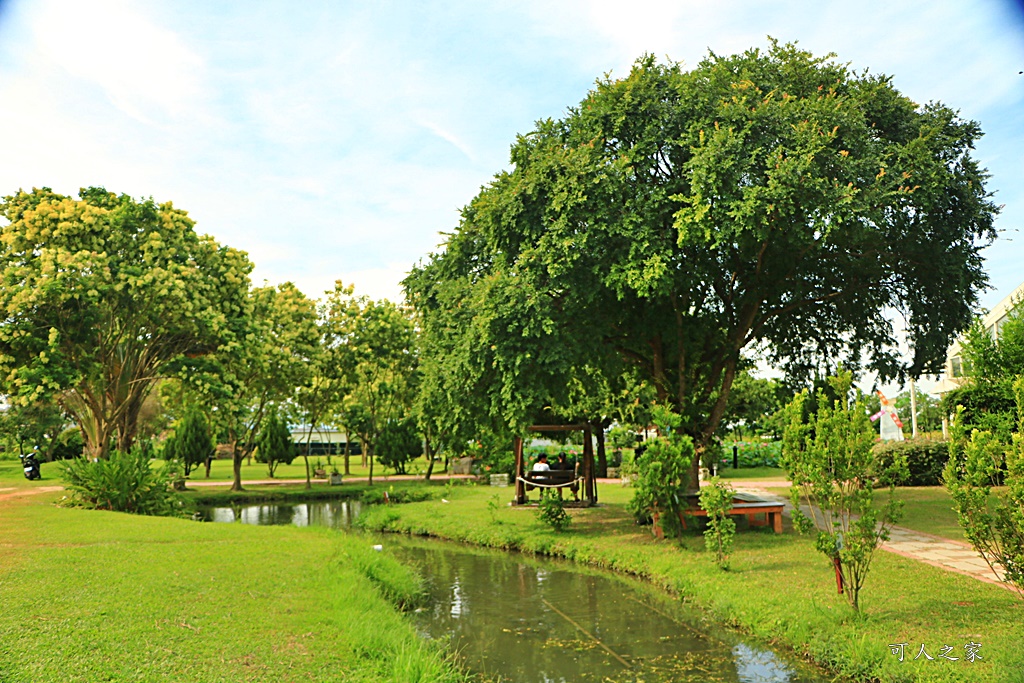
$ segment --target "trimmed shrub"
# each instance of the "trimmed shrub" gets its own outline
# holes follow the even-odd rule
[[[883,472],[892,467],[898,454],[906,460],[909,471],[909,479],[899,484],[907,486],[937,486],[942,484],[941,477],[949,457],[949,445],[947,441],[919,438],[902,441],[882,442],[873,446],[877,472]]]

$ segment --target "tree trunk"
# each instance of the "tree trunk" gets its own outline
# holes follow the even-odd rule
[[[425,452],[428,462],[428,467],[425,476],[425,481],[429,481],[431,477],[434,463],[433,453],[429,436],[429,430],[425,437]]]
[[[369,476],[368,481],[369,485],[373,485],[373,463],[372,444],[371,444],[364,440],[362,449],[364,460],[369,459]]]
[[[306,483],[305,488],[310,491],[311,487],[311,474],[309,462],[309,457],[311,449],[312,425],[307,435],[306,450],[304,457],[306,473]],[[330,443],[328,446],[328,454],[330,453],[331,449]],[[328,465],[330,465],[330,457],[328,456]]]
[[[210,478],[211,467],[212,465],[213,455],[206,457],[205,464],[205,472],[206,480]]]
[[[607,460],[605,444],[604,428],[602,421],[596,421],[592,423],[597,443],[597,457],[596,478],[607,478]]]
[[[241,472],[242,462],[245,456],[244,452],[239,452],[236,444],[232,444],[233,476],[233,483],[230,490],[235,491],[243,491],[241,479]]]
[[[350,474],[350,442],[348,434],[346,432],[346,440],[344,454],[344,474],[349,477]]]

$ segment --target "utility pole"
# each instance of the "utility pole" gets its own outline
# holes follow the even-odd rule
[[[911,404],[911,409],[912,417],[911,415],[912,427],[912,438],[916,438],[918,436],[917,415],[917,409],[916,392],[915,381],[912,377],[910,380]]]

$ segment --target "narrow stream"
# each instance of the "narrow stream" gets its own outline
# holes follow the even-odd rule
[[[383,539],[384,549],[417,566],[425,578],[428,600],[410,616],[423,637],[448,642],[467,667],[491,680],[506,683],[557,683],[578,681],[666,683],[670,682],[817,683],[829,680],[819,672],[703,622],[676,600],[643,582],[563,561],[470,547],[439,541],[390,536]],[[285,505],[262,505],[205,509],[206,519],[260,524],[322,525],[345,529],[358,513],[358,502],[336,501]]]

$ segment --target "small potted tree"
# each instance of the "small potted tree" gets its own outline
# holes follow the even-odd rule
[[[343,476],[336,466],[332,464],[329,479],[329,485],[334,486],[342,484],[342,478]]]

